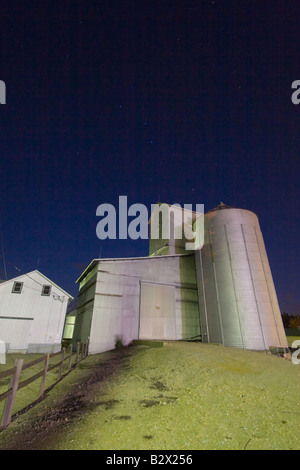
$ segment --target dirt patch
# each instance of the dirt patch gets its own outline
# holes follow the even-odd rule
[[[175,402],[178,398],[179,397],[169,396],[163,396],[162,399],[162,404],[170,404]]]
[[[148,388],[162,391],[168,391],[169,389],[164,383],[159,380],[155,380],[154,378],[152,385]]]
[[[104,406],[105,409],[108,410],[112,409],[118,402],[119,404],[119,400],[111,399],[112,400],[100,401],[96,402],[95,405],[96,406]]]
[[[139,403],[142,407],[147,408],[159,405],[160,403],[160,401],[156,400],[150,400],[152,399],[146,400],[147,399],[139,401]]]
[[[153,399],[146,399],[139,401],[139,403],[142,407],[147,408],[160,405],[164,405],[174,403],[178,398],[179,397],[169,396],[160,395],[156,397],[153,397]]]
[[[119,416],[114,416],[114,419],[117,420],[124,420],[126,421],[132,419],[132,417],[128,415],[121,415]]]

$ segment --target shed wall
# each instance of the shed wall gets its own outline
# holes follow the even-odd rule
[[[146,282],[158,285],[173,287],[175,294],[175,323],[176,339],[187,338],[186,334],[196,336],[200,334],[199,316],[197,290],[195,271],[194,256],[169,256],[165,257],[153,257],[142,259],[112,260],[99,261],[97,278],[94,299],[89,348],[89,352],[93,354],[113,349],[117,339],[121,339],[124,345],[128,344],[133,340],[139,338],[140,311],[140,298],[141,282]],[[190,321],[189,327],[185,324]],[[159,337],[155,339],[163,339]]]
[[[95,294],[97,278],[97,264],[87,275],[80,283],[80,288],[78,296],[75,321],[73,333],[72,343],[74,348],[76,348],[76,342],[85,342],[90,340],[90,336],[91,324],[94,306],[95,298]]]

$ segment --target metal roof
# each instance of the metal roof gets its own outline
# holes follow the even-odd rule
[[[100,262],[122,261],[130,261],[147,260],[160,259],[164,258],[194,256],[194,254],[192,253],[189,253],[185,254],[174,254],[170,255],[154,256],[137,257],[119,258],[105,258],[95,259],[90,263],[77,280],[76,283],[80,282],[97,263]]]

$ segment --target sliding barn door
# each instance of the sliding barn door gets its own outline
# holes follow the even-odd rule
[[[139,338],[142,339],[165,340],[176,340],[175,310],[175,288],[171,286],[162,285],[147,283],[141,283],[140,300],[140,321]]]

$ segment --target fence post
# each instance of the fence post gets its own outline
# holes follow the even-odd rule
[[[70,348],[69,346],[70,351],[69,358],[68,369],[70,372],[72,360],[72,344],[70,344]]]
[[[45,363],[44,374],[43,374],[40,388],[40,392],[39,396],[42,396],[44,392],[45,386],[46,376],[48,369],[50,355],[48,352],[45,357]]]
[[[2,418],[1,427],[5,427],[11,422],[11,418],[15,399],[18,388],[19,381],[23,365],[23,359],[16,359],[15,364],[15,371],[12,377],[10,385],[11,392],[9,396],[6,400]]]
[[[76,349],[76,365],[79,361],[80,345],[80,342],[77,342]]]
[[[59,369],[58,379],[60,379],[62,375],[63,367],[63,365],[65,357],[65,348],[63,348],[62,353],[62,359]]]

